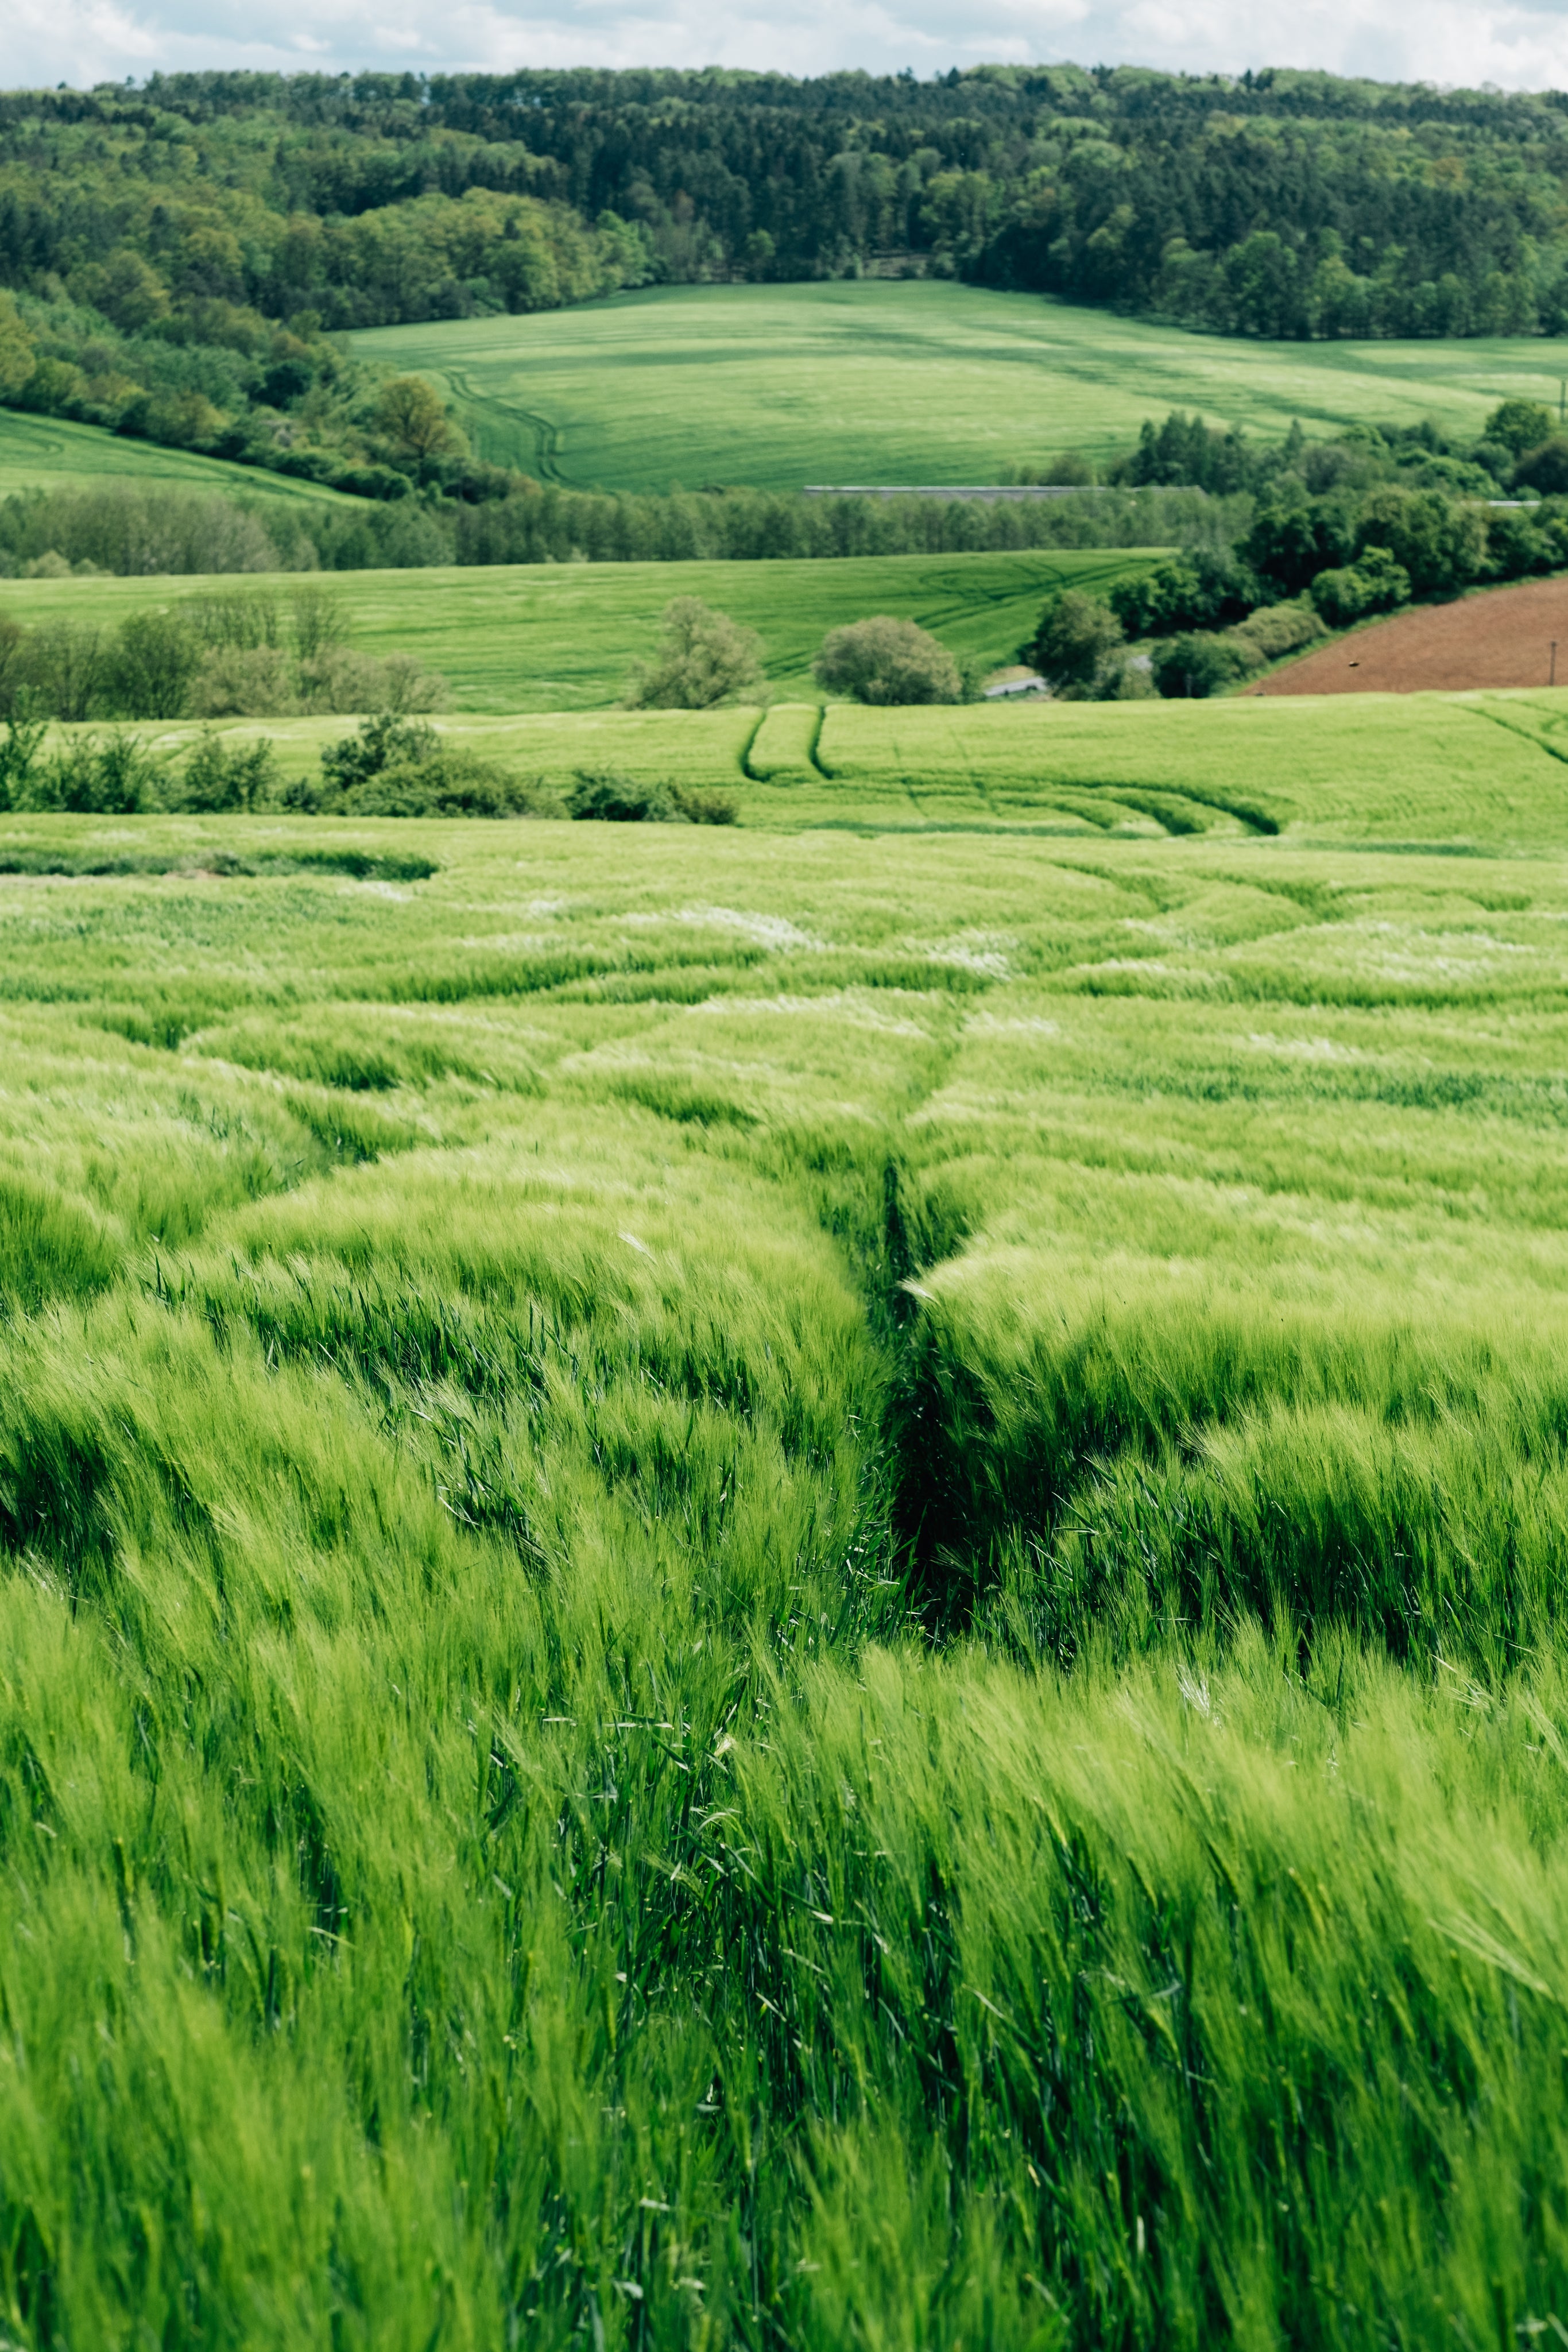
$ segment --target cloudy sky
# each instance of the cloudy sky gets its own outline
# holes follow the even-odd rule
[[[1568,0],[1541,6],[1490,0],[1301,0],[1290,8],[1252,5],[1246,0],[738,0],[725,13],[690,0],[0,0],[0,83],[9,87],[141,77],[153,69],[217,66],[424,68],[712,63],[810,73],[841,66],[926,73],[981,60],[1133,62],[1192,71],[1293,64],[1404,79],[1540,88],[1568,81]]]

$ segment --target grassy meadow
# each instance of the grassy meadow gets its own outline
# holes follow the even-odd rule
[[[1179,407],[1274,440],[1299,416],[1309,434],[1360,422],[1405,425],[1430,415],[1447,429],[1474,435],[1500,399],[1517,394],[1558,405],[1562,371],[1553,343],[1525,338],[1282,343],[1200,335],[1042,298],[937,282],[862,280],[771,286],[659,288],[566,310],[374,330],[353,337],[355,355],[426,374],[443,389],[482,457],[573,488],[658,492],[719,482],[787,490],[812,482],[935,485],[998,481],[1005,466],[1071,448],[1106,458],[1134,441],[1143,419]]]
[[[316,484],[119,435],[57,417],[0,407],[0,498],[28,489],[113,486],[141,489],[155,488],[235,494],[267,500],[324,499],[346,504],[340,494]]]
[[[757,730],[742,826],[8,817],[0,833],[0,2329],[19,2347],[969,2346],[1510,2346],[1568,2322],[1564,2116],[1568,1231],[1568,890],[1556,698],[1033,711],[614,715],[570,724]],[[1050,793],[982,814],[921,814],[907,771],[959,797],[1026,740],[1121,815],[1072,831]],[[1270,801],[1248,815],[1197,795],[1205,774]]]
[[[1158,552],[1118,550],[852,558],[827,562],[783,561],[462,567],[332,573],[329,583],[357,649],[376,656],[410,650],[449,678],[456,709],[482,713],[567,712],[614,705],[632,659],[654,652],[664,606],[674,597],[695,595],[762,634],[768,683],[781,694],[813,694],[810,665],[828,629],[885,611],[938,634],[956,656],[1003,666],[1032,634],[1046,597],[1067,586],[1099,591],[1155,562]],[[132,614],[214,596],[264,595],[284,604],[297,579],[224,576],[0,581],[0,613],[33,626],[57,621],[110,628]]]

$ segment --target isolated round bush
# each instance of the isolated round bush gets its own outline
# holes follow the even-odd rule
[[[757,635],[695,597],[679,597],[666,604],[659,652],[653,665],[634,664],[622,698],[625,707],[647,709],[704,709],[743,698],[761,700],[768,684],[761,664],[761,642]]]
[[[963,700],[963,680],[956,661],[938,639],[911,622],[879,614],[832,631],[826,635],[813,668],[816,678],[826,688],[873,705],[949,704]]]

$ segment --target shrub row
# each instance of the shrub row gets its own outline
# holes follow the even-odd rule
[[[265,589],[233,590],[190,599],[172,610],[135,614],[113,630],[63,619],[28,629],[0,614],[0,716],[77,722],[102,719],[273,717],[304,712],[409,711],[439,709],[446,698],[445,680],[410,655],[371,656],[350,646],[343,608],[328,591],[306,583],[284,599]]]
[[[49,748],[45,722],[8,720],[0,730],[0,810],[120,815],[165,812],[215,814],[279,808],[305,815],[508,819],[521,816],[728,824],[738,815],[736,797],[724,792],[642,782],[611,772],[580,772],[565,799],[536,779],[524,778],[444,740],[424,722],[383,711],[323,750],[318,776],[281,782],[271,742],[229,739],[205,730],[178,764],[122,727],[103,735],[89,730]]]

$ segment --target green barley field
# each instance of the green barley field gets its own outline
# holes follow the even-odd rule
[[[1157,560],[1157,551],[1116,550],[852,558],[825,563],[804,561],[496,566],[333,573],[329,583],[357,648],[375,656],[412,650],[449,678],[457,709],[485,713],[562,712],[615,704],[632,659],[653,655],[668,601],[694,594],[761,634],[769,684],[781,694],[813,694],[810,665],[828,629],[883,611],[913,620],[939,635],[956,656],[1003,666],[1034,632],[1044,600],[1065,586],[1101,591]],[[265,597],[284,623],[295,577],[224,575],[206,579],[122,578],[0,581],[0,613],[32,625],[62,621],[110,628],[133,613],[216,598]]]
[[[915,713],[811,709],[508,722],[628,730],[737,778],[738,826],[6,816],[0,830],[0,2328],[16,2347],[1516,2347],[1568,2330],[1568,789],[1562,696]]]
[[[1106,458],[1135,439],[1141,421],[1178,406],[1277,440],[1298,415],[1308,432],[1330,433],[1355,422],[1413,424],[1430,415],[1449,431],[1476,433],[1498,400],[1517,394],[1557,405],[1564,367],[1553,344],[1531,339],[1289,343],[1202,336],[1040,298],[928,281],[870,281],[779,286],[657,289],[560,311],[377,330],[353,338],[355,355],[428,375],[448,394],[481,456],[570,487],[655,492],[717,481],[789,490],[809,483],[941,484],[996,482],[1006,464],[1073,448]]]
[[[1263,847],[1273,841],[1533,856],[1568,853],[1568,689],[1505,693],[1074,705],[1036,701],[890,710],[796,701],[694,712],[617,710],[439,716],[433,723],[446,740],[557,794],[586,769],[727,793],[741,826],[768,831],[1037,833],[1080,840],[1202,838]],[[321,751],[353,728],[350,719],[315,718],[224,721],[217,730],[235,742],[269,741],[281,783],[319,772]],[[202,727],[184,721],[135,729],[176,778]],[[0,821],[0,846],[31,837],[20,820]]]
[[[239,494],[256,499],[345,502],[340,494],[308,482],[127,437],[59,418],[0,408],[0,497],[28,489],[111,484],[141,489],[156,488]]]

